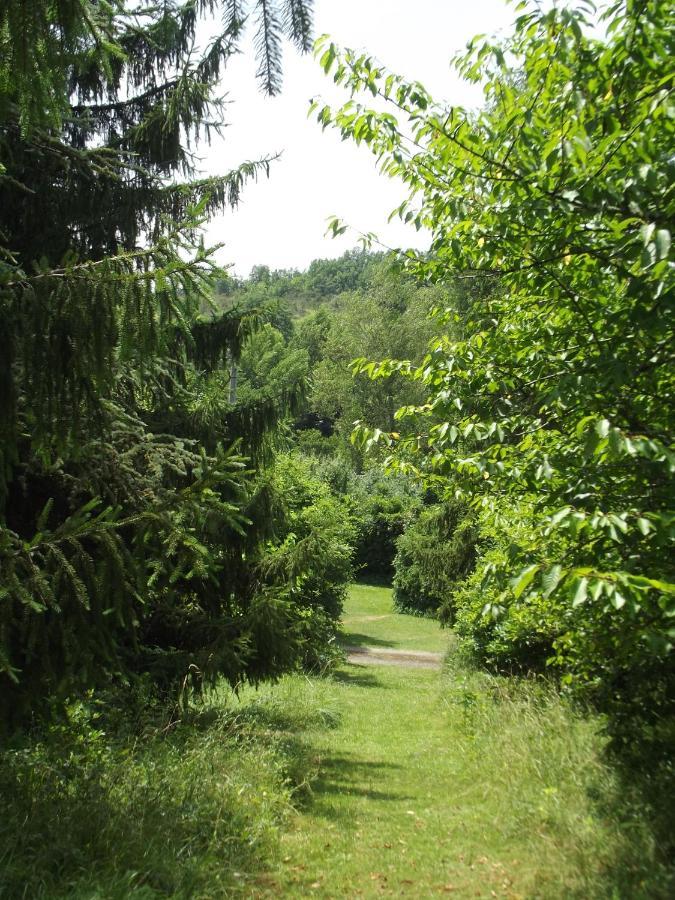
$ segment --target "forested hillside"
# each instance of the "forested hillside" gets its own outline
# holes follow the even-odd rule
[[[313,786],[326,793],[326,767],[371,765],[351,759],[349,728],[339,730],[341,696],[365,758],[395,733],[397,762],[379,762],[354,796],[403,803],[367,779],[401,779],[410,792],[431,783],[410,728],[425,732],[413,696],[417,684],[442,763],[441,798],[457,776],[515,804],[532,793],[522,820],[549,849],[505,842],[497,850],[553,860],[497,885],[504,896],[671,897],[675,680],[673,337],[675,191],[674,10],[665,0],[515,5],[513,32],[501,41],[479,36],[454,63],[460,78],[483,91],[481,108],[468,111],[385,69],[376,59],[312,35],[312,0],[167,0],[157,3],[86,0],[8,0],[0,5],[0,862],[0,897],[263,897],[282,887],[288,896],[378,896],[395,888],[380,871],[364,875],[340,840],[293,831],[290,821],[312,821]],[[311,103],[317,123],[376,155],[380,172],[401,184],[402,202],[393,214],[430,234],[429,249],[383,252],[372,235],[338,258],[313,260],[304,271],[255,266],[247,279],[228,274],[202,236],[210,217],[235,210],[248,182],[273,173],[273,157],[250,160],[219,176],[202,177],[199,155],[226,126],[228,64],[246,45],[252,35],[260,90],[271,96],[282,90],[282,42],[309,53],[346,96],[343,107]],[[388,627],[450,654],[439,682],[401,674],[370,683],[354,654],[401,649]],[[350,882],[278,873],[284,840],[320,862],[333,841]],[[429,858],[429,844],[416,849],[427,868],[397,887],[435,896],[445,858]],[[444,754],[446,711],[467,746],[466,762]],[[369,685],[388,695],[401,721],[386,724],[387,699],[368,707]],[[352,582],[367,582],[382,605],[370,612]],[[341,622],[347,596],[364,632]],[[475,895],[473,875],[461,875],[460,897]],[[538,766],[547,751],[564,775]],[[338,780],[334,789],[348,807],[352,793]],[[343,236],[350,226],[334,218],[329,230]],[[334,727],[339,754],[323,746]],[[513,784],[496,781],[513,764]]]
[[[338,297],[344,293],[364,290],[370,285],[376,268],[384,255],[355,250],[346,253],[338,259],[315,259],[304,272],[289,270],[272,271],[266,266],[255,266],[246,280],[229,276],[221,279],[216,284],[215,304],[222,307],[250,307],[262,304],[278,303],[291,318],[298,318],[325,305],[333,305]]]

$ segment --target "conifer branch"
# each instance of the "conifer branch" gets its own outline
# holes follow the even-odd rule
[[[257,24],[258,28],[255,40],[255,47],[259,63],[257,75],[261,82],[265,91],[271,96],[278,94],[281,88],[281,28],[278,16],[272,0],[257,0],[258,16]]]

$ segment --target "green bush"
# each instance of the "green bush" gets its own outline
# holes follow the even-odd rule
[[[474,566],[478,536],[475,517],[461,502],[454,501],[425,508],[397,540],[394,564],[394,605],[402,611],[423,614],[438,614],[446,622],[452,622],[455,614],[454,595],[458,587]]]
[[[607,727],[614,751],[621,751],[624,760],[651,758],[657,767],[671,756],[675,735],[673,712],[675,695],[673,666],[658,637],[667,627],[667,613],[657,601],[657,594],[646,591],[640,606],[618,604],[602,593],[583,595],[576,586],[573,592],[557,593],[556,572],[544,579],[539,590],[527,590],[541,560],[554,556],[563,559],[572,552],[578,556],[597,552],[597,547],[569,546],[570,538],[553,532],[544,543],[535,529],[532,503],[525,502],[482,514],[479,525],[481,554],[476,569],[454,595],[457,633],[464,644],[479,661],[498,671],[543,671],[547,666],[568,692],[607,715]],[[504,571],[522,573],[507,580],[494,576]],[[605,551],[607,559],[612,552],[609,546]]]
[[[355,565],[360,577],[390,583],[394,573],[393,563],[396,552],[396,542],[408,524],[416,515],[420,505],[419,489],[405,476],[393,476],[385,477],[380,467],[375,465],[358,474],[353,474],[347,486],[349,501],[352,505],[357,531],[355,550]]]
[[[406,526],[416,515],[421,503],[418,487],[406,476],[385,476],[380,466],[376,464],[360,472],[355,469],[351,460],[340,452],[336,452],[331,456],[311,459],[312,472],[326,484],[338,499],[349,507],[355,531],[354,539],[354,568],[360,577],[390,583],[393,575],[393,562],[396,551],[396,542]],[[338,438],[322,438],[327,444]]]
[[[364,506],[360,511],[359,534],[356,552],[356,564],[361,576],[390,582],[393,575],[393,562],[396,550],[396,541],[403,532],[406,522],[410,516],[410,505],[402,496],[389,496],[379,493],[367,498]]]
[[[292,605],[297,613],[297,632],[302,643],[303,662],[313,668],[322,667],[334,653],[337,624],[340,618],[348,584],[353,578],[353,550],[356,532],[348,504],[332,493],[328,485],[313,474],[311,461],[296,455],[279,455],[271,477],[274,509],[273,533],[260,563],[260,572],[267,590],[275,592],[281,602]]]
[[[301,454],[308,456],[314,456],[329,459],[337,456],[339,440],[336,434],[326,435],[317,427],[310,427],[308,428],[299,428],[295,433],[295,440],[297,448]]]

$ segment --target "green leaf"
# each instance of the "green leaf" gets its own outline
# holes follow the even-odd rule
[[[553,515],[552,515],[550,520],[553,527],[561,523],[564,519],[568,518],[572,511],[570,507],[564,507],[563,509],[559,510]]]
[[[588,594],[588,580],[586,577],[582,577],[577,583],[572,602],[572,606],[575,608],[582,604],[586,601]]]
[[[336,57],[336,48],[332,42],[320,58],[319,63],[325,73],[328,73]]]
[[[596,580],[590,583],[590,594],[592,599],[597,602],[603,591],[604,587],[604,582],[601,580]]]
[[[610,431],[611,423],[606,419],[601,419],[596,422],[595,427],[596,432],[600,438],[606,438]]]
[[[659,229],[656,233],[655,239],[656,255],[659,260],[668,258],[668,256],[671,244],[671,238],[670,231],[666,229]]]
[[[511,583],[514,595],[517,600],[529,586],[533,580],[535,575],[539,569],[539,565],[533,564],[522,570],[519,574]]]
[[[556,564],[549,570],[545,573],[542,579],[543,595],[545,597],[549,597],[557,587],[562,577],[562,570],[561,566]]]
[[[626,603],[626,599],[619,591],[615,589],[610,594],[609,599],[612,606],[617,610],[623,608]]]

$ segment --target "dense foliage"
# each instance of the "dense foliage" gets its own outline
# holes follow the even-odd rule
[[[372,148],[386,174],[401,178],[411,191],[396,213],[433,233],[430,253],[403,252],[395,264],[366,250],[312,263],[306,273],[256,267],[243,282],[219,271],[199,232],[209,215],[235,205],[247,180],[269,170],[271,159],[248,162],[218,177],[197,179],[196,148],[224,125],[220,81],[252,18],[261,86],[272,95],[280,89],[282,35],[309,49],[312,0],[138,0],[0,1],[0,694],[1,894],[46,896],[227,896],[279,886],[257,872],[271,857],[279,824],[320,758],[297,736],[304,724],[336,722],[324,704],[303,710],[303,691],[267,702],[246,689],[295,668],[322,673],[338,656],[335,641],[347,585],[356,575],[392,583],[398,609],[441,617],[480,662],[503,673],[555,671],[564,687],[602,711],[614,746],[641,770],[640,811],[634,807],[635,770],[611,846],[632,845],[621,865],[589,832],[610,822],[608,799],[587,772],[604,737],[539,677],[526,682],[458,668],[446,685],[445,703],[464,746],[469,805],[485,790],[485,760],[500,762],[496,805],[514,810],[549,848],[565,839],[572,863],[618,889],[671,897],[672,878],[661,862],[672,848],[671,812],[662,813],[672,780],[675,608],[672,483],[674,122],[672,65],[675,13],[665,0],[615,0],[597,20],[591,0],[544,10],[536,0],[519,3],[514,35],[504,43],[477,38],[457,64],[461,76],[485,87],[485,108],[475,113],[438,103],[420,86],[387,73],[368,57],[322,43],[320,65],[353,93],[343,110],[320,109],[319,121]],[[393,645],[412,620],[368,605],[350,639]],[[385,735],[417,732],[409,715],[414,689],[388,698]],[[356,699],[380,684],[376,678],[340,674]],[[369,717],[379,691],[350,709]],[[378,98],[372,110],[354,98],[363,89]],[[432,739],[447,748],[446,720]],[[330,763],[348,775],[349,754]],[[422,637],[435,623],[412,619]],[[342,732],[352,744],[358,716]]]
[[[369,290],[345,295],[339,301],[323,340],[320,357],[313,368],[310,401],[314,410],[323,418],[331,420],[347,448],[354,421],[359,420],[373,427],[395,428],[395,411],[402,405],[421,400],[423,395],[418,386],[394,373],[374,383],[351,377],[350,364],[357,357],[374,357],[386,354],[395,354],[417,362],[421,361],[433,329],[429,319],[430,310],[447,300],[447,292],[436,288],[420,288],[383,267],[371,283]]]
[[[354,543],[354,566],[359,577],[371,581],[390,583],[393,576],[397,541],[406,528],[418,515],[421,504],[418,487],[413,480],[405,476],[385,476],[380,465],[374,464],[358,472],[354,466],[354,460],[341,453],[339,443],[333,451],[334,455],[321,458],[310,451],[309,455],[317,475],[350,510],[355,530]],[[309,450],[305,443],[305,453]]]
[[[354,250],[335,260],[315,260],[305,272],[270,272],[263,267],[254,267],[249,279],[238,281],[224,279],[217,284],[216,303],[226,309],[265,310],[272,321],[245,340],[237,365],[218,375],[218,391],[232,389],[231,372],[235,372],[237,403],[261,402],[273,392],[294,391],[294,386],[307,377],[307,390],[299,397],[285,430],[272,433],[272,443],[292,448],[300,464],[305,458],[311,472],[349,512],[353,522],[354,566],[360,577],[391,581],[397,539],[416,514],[420,502],[417,489],[408,477],[384,478],[379,461],[365,457],[349,440],[355,419],[375,425],[387,420],[393,427],[396,408],[424,397],[418,386],[395,374],[378,383],[352,378],[349,366],[354,357],[388,353],[405,354],[418,363],[423,357],[434,328],[428,316],[431,309],[448,301],[447,290],[435,287],[420,287],[377,254]]]
[[[235,2],[96,3],[85,0],[37,2],[0,5],[0,372],[0,720],[20,720],[83,688],[149,671],[159,686],[190,682],[198,687],[225,674],[232,682],[274,675],[307,654],[306,602],[288,594],[288,574],[272,574],[266,561],[275,538],[269,503],[281,503],[262,476],[254,479],[250,461],[260,464],[270,432],[301,395],[304,372],[295,367],[281,384],[243,396],[241,404],[221,388],[228,369],[261,321],[260,315],[210,311],[209,300],[218,270],[198,234],[204,218],[235,203],[247,178],[268,170],[269,160],[245,163],[233,172],[204,180],[196,178],[194,147],[224,125],[220,81],[241,36],[246,12],[254,12],[260,82],[270,94],[280,89],[280,38],[286,33],[305,51],[310,44],[311,2],[258,0],[250,8]],[[201,50],[197,31],[210,13],[222,14],[222,26]]]
[[[675,596],[672,545],[673,267],[671,253],[674,207],[672,59],[675,39],[673,4],[652,0],[609,3],[600,20],[607,37],[589,21],[592,3],[546,9],[522,2],[513,36],[504,45],[477,39],[456,66],[469,82],[484,83],[485,107],[477,114],[435,102],[421,86],[387,73],[367,56],[323,45],[321,64],[351,90],[368,90],[388,102],[394,112],[369,109],[353,100],[337,112],[321,108],[319,120],[372,147],[384,171],[403,180],[412,192],[399,214],[433,230],[431,254],[409,257],[409,269],[424,281],[490,279],[496,287],[470,308],[459,330],[452,309],[438,321],[443,329],[420,367],[388,361],[358,366],[376,378],[400,371],[426,387],[428,402],[400,410],[399,419],[415,424],[412,436],[380,435],[398,466],[414,470],[480,509],[486,531],[498,546],[482,559],[468,600],[475,611],[467,632],[488,634],[489,658],[498,663],[519,656],[512,634],[536,629],[540,660],[558,665],[565,680],[609,712],[615,734],[669,740],[673,693],[672,637]]]
[[[437,615],[446,623],[453,624],[455,616],[455,593],[466,577],[472,573],[476,561],[478,534],[475,514],[464,502],[455,500],[431,505],[421,511],[420,515],[411,522],[396,542],[396,554],[393,560],[394,603],[401,611]]]
[[[219,305],[228,306],[258,307],[265,304],[277,304],[285,310],[289,318],[301,317],[324,305],[332,306],[340,295],[351,292],[365,292],[369,287],[382,255],[355,249],[344,253],[339,259],[317,259],[312,261],[306,271],[288,270],[271,270],[265,265],[254,266],[248,278],[242,280],[227,275],[216,282],[216,301]]]

